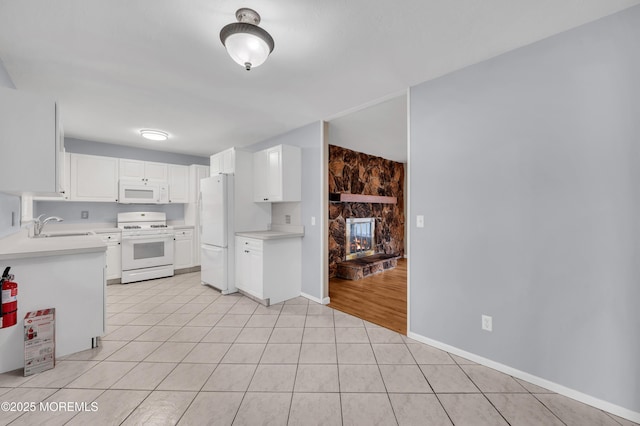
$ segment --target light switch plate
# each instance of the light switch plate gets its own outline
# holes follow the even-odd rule
[[[416,226],[419,228],[424,228],[424,216],[422,215],[417,215],[416,220]]]
[[[316,225],[316,218],[317,217],[313,216],[311,218],[311,225],[314,226]]]

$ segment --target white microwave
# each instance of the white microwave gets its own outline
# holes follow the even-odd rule
[[[162,204],[169,203],[168,184],[164,183],[145,182],[120,180],[119,183],[119,195],[118,202],[128,204]]]

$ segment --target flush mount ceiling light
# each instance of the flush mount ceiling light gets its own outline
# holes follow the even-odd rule
[[[222,28],[220,34],[220,38],[228,53],[235,62],[245,67],[247,71],[264,63],[269,55],[274,50],[274,43],[273,39],[268,32],[258,26],[261,19],[258,13],[251,9],[247,8],[240,8],[236,13],[237,23],[229,24]]]
[[[163,141],[168,139],[168,133],[167,133],[163,131],[150,129],[141,129],[140,132],[141,136],[147,139],[155,141]]]

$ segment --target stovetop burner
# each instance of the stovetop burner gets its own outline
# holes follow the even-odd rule
[[[141,229],[141,226],[137,225],[126,225],[122,228],[125,229]]]
[[[149,226],[152,228],[167,228],[167,225],[161,224],[153,224]]]

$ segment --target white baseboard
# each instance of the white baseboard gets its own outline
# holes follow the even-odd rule
[[[640,423],[640,413],[628,409],[594,397],[564,386],[505,365],[455,347],[423,336],[412,332],[408,332],[407,337],[464,358],[536,385],[547,389],[559,394],[592,406],[637,423]]]
[[[329,297],[324,297],[326,298],[320,299],[318,298],[305,293],[301,293],[301,296],[306,298],[319,304],[323,304],[324,305],[329,304]]]

